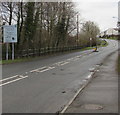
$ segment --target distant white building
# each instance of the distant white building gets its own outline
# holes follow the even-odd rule
[[[105,35],[105,31],[101,32],[99,36],[103,37]]]
[[[102,37],[107,36],[118,36],[118,29],[116,28],[111,28],[107,29],[107,30],[100,33],[101,38]]]
[[[111,28],[106,31],[106,35],[110,36],[113,35],[118,35],[118,30],[117,32],[116,28]]]

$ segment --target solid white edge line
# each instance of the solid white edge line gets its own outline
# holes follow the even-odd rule
[[[72,103],[78,95],[87,85],[91,79],[95,72],[91,72],[93,73],[89,73],[91,74],[86,77],[88,78],[89,76],[89,79],[77,92],[73,97],[64,108],[60,113],[65,113],[65,112],[67,109]]]
[[[29,76],[24,76],[24,77],[13,80],[2,84],[0,84],[0,86],[3,86],[17,81],[23,79],[27,78]]]
[[[77,92],[69,102],[60,113],[64,113],[67,109],[72,103],[77,96],[80,92],[81,90],[82,92],[82,89],[86,86],[83,85]]]
[[[86,79],[90,79],[94,73],[95,72],[91,72],[90,75],[87,76]]]

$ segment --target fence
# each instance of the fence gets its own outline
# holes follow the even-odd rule
[[[15,51],[15,59],[25,57],[29,57],[38,56],[52,54],[62,52],[74,50],[81,49],[85,47],[77,46],[72,46],[70,47],[49,47],[38,49],[33,49],[25,50],[21,50]],[[2,51],[2,58],[4,61],[5,57],[5,51]],[[9,52],[9,59],[11,59],[11,55],[12,53],[10,50]]]

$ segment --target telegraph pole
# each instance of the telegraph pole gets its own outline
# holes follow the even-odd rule
[[[79,16],[77,14],[77,47],[78,45],[79,33]]]
[[[118,40],[120,40],[120,0],[118,3]]]

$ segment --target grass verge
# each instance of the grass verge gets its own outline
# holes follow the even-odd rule
[[[116,37],[111,37],[109,38],[104,38],[106,39],[117,40],[119,39]]]
[[[60,52],[58,53],[45,55],[41,56],[33,57],[29,57],[21,58],[13,60],[0,60],[0,64],[9,64],[21,62],[26,62],[34,60],[36,60],[44,58],[51,56],[58,55],[62,53],[63,54],[65,54],[75,52],[83,51],[92,49],[95,47],[86,47],[86,48],[74,50],[64,52]],[[102,40],[102,41],[100,46],[97,47],[105,47],[109,44],[107,42]]]
[[[101,40],[101,45],[98,47],[106,47],[108,44],[109,43],[105,40]]]
[[[20,62],[24,62],[32,60],[32,58],[19,58],[21,59],[9,60],[2,60],[1,59],[0,64],[8,64]]]

